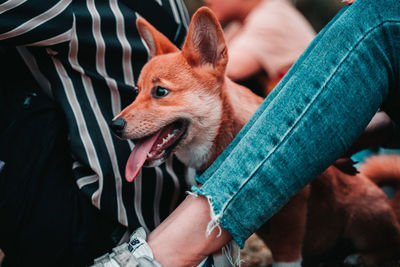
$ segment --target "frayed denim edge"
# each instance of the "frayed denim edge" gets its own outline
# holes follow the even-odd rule
[[[240,248],[237,243],[233,240],[232,240],[222,248],[222,253],[227,259],[232,266],[237,267],[241,267],[243,262],[245,262],[245,260],[242,260],[240,257]]]
[[[201,195],[207,198],[208,201],[210,206],[210,216],[211,220],[207,226],[206,234],[207,238],[211,232],[216,228],[218,228],[219,232],[218,236],[220,236],[221,232],[221,226],[229,232],[232,236],[234,240],[239,246],[241,248],[245,247],[244,246],[244,242],[240,236],[234,231],[234,229],[229,226],[222,217],[222,214],[216,214],[215,212],[215,208],[212,201],[212,198],[204,194],[206,193],[201,190],[203,189],[193,186],[192,186],[191,190],[190,195],[194,196]]]

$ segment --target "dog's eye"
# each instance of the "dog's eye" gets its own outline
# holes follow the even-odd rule
[[[152,89],[152,93],[153,97],[157,98],[161,98],[164,97],[169,94],[169,90],[163,87],[157,86]]]

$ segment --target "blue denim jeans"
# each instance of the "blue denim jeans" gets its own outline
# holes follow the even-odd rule
[[[323,171],[347,150],[362,131],[379,108],[384,109],[393,119],[399,121],[400,115],[400,0],[357,0],[355,3],[342,9],[328,25],[321,31],[299,59],[267,98],[231,144],[209,168],[196,178],[203,186],[191,190],[208,198],[212,207],[211,226],[221,226],[229,231],[239,245],[243,248],[244,241],[283,206],[294,195]]]

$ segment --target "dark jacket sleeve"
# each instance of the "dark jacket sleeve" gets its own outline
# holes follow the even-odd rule
[[[2,44],[17,45],[47,45],[62,42],[68,40],[73,24],[73,17],[71,4],[72,0],[29,0],[25,1],[21,0],[9,0],[0,5],[0,41]]]

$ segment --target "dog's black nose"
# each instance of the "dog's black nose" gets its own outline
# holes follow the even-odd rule
[[[113,132],[113,133],[119,137],[122,137],[123,131],[125,127],[126,123],[126,121],[120,118],[114,120],[113,119],[109,125],[109,126]]]

